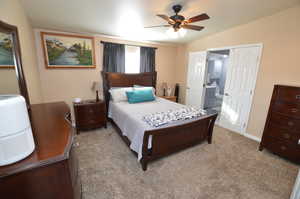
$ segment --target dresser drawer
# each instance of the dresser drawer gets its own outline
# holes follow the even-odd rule
[[[78,161],[75,151],[74,147],[72,146],[71,150],[70,151],[68,163],[70,168],[69,172],[70,172],[71,179],[72,183],[73,188],[74,187],[77,181],[78,175]]]
[[[80,199],[84,198],[82,196],[82,186],[81,179],[82,178],[78,177],[75,185],[73,189],[74,199]]]
[[[268,136],[267,136],[263,139],[265,139],[264,146],[265,147],[274,153],[286,158],[292,161],[296,162],[300,162],[300,147],[296,145],[293,145],[288,142],[283,142]]]
[[[300,132],[300,120],[285,116],[275,112],[273,112],[270,119],[270,123],[281,127],[282,128],[293,131],[298,132]]]
[[[300,103],[300,88],[293,87],[279,86],[278,90],[277,91],[277,98],[279,101],[283,101],[295,103]]]
[[[292,117],[296,117],[300,118],[300,105],[295,104],[291,103],[279,102],[278,102],[274,103],[274,105],[273,110],[277,112],[284,113],[282,114],[288,115]]]
[[[276,125],[270,125],[266,131],[266,135],[271,137],[279,139],[285,142],[289,142],[295,145],[298,145],[300,137],[300,133],[297,133],[291,132],[287,130],[281,128]]]

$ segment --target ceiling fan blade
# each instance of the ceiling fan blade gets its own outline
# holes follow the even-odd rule
[[[161,14],[157,15],[159,17],[167,21],[168,21],[168,23],[172,24],[176,23],[166,15],[159,15]]]
[[[205,13],[189,18],[187,21],[187,23],[191,23],[200,21],[209,19],[210,17]]]
[[[186,29],[197,30],[195,31],[200,31],[205,28],[203,26],[189,25],[183,25],[181,27]]]
[[[150,28],[163,27],[170,27],[172,25],[156,25],[158,26],[153,26],[143,27],[146,28]]]

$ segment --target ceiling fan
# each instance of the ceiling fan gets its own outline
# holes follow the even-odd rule
[[[171,8],[174,10],[175,14],[175,15],[168,17],[167,15],[159,14],[156,16],[160,17],[168,22],[168,25],[163,25],[144,27],[147,28],[166,27],[173,27],[174,31],[176,32],[180,29],[182,28],[187,29],[198,31],[200,31],[205,28],[203,26],[189,25],[191,23],[209,19],[210,17],[205,13],[187,19],[186,20],[184,16],[177,14],[181,11],[182,7],[182,6],[178,4],[179,5],[175,5]]]

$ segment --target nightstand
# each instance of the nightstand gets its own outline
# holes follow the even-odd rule
[[[81,131],[93,129],[101,127],[107,127],[106,110],[106,106],[104,101],[102,100],[97,101],[95,100],[84,100],[78,103],[73,102],[73,104],[75,116],[76,130],[78,135],[80,130]]]
[[[176,102],[177,98],[176,96],[158,96],[160,97],[171,101]]]

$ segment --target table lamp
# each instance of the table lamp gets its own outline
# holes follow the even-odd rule
[[[96,101],[99,101],[99,97],[98,93],[102,88],[99,81],[93,81],[92,88],[93,91],[96,91]]]
[[[165,82],[162,83],[163,92],[163,96],[166,96],[167,83]]]

